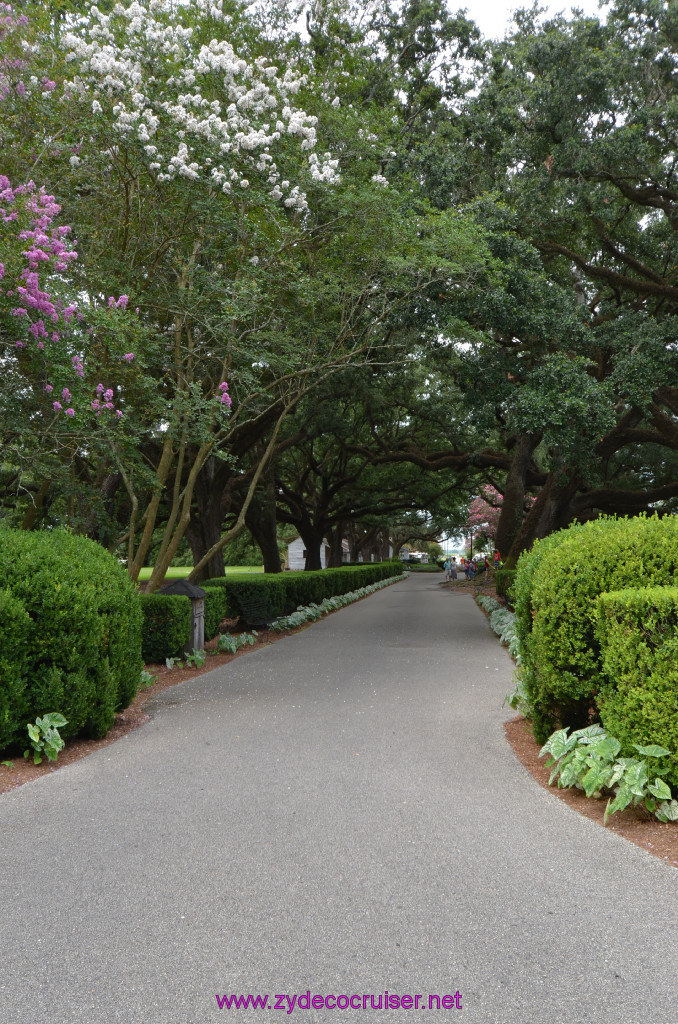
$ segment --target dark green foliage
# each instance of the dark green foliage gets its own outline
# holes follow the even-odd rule
[[[104,549],[89,539],[57,531],[39,533],[4,530],[0,531],[0,585],[22,604],[30,620],[18,612],[18,634],[24,636],[26,687],[15,684],[16,711],[13,704],[2,731],[2,745],[12,746],[24,741],[26,722],[50,712],[59,712],[68,719],[64,737],[82,734],[101,737],[111,728],[116,710],[126,707],[136,694],[141,667],[141,614],[138,596],[123,567]]]
[[[0,750],[4,749],[16,734],[24,728],[29,717],[26,707],[25,691],[28,660],[28,639],[30,634],[32,623],[22,603],[7,590],[1,590],[0,595]]]
[[[656,744],[670,749],[672,756],[665,777],[673,786],[678,786],[678,587],[651,587],[642,589],[631,588],[603,594],[597,600],[596,636],[601,648],[602,668],[606,681],[601,687],[597,700],[602,723],[607,732],[621,742],[623,756],[635,756],[634,744],[645,745]]]
[[[596,696],[607,680],[602,670],[600,644],[595,634],[596,600],[601,593],[627,588],[672,585],[678,578],[678,518],[653,516],[628,519],[605,518],[571,527],[541,541],[519,560],[514,587],[523,679],[531,710],[535,737],[543,743],[558,726],[580,728],[596,715]]]
[[[515,581],[516,570],[497,570],[495,579],[496,585],[496,591],[497,595],[505,598],[509,597],[509,593],[512,589]]]
[[[224,618],[231,617],[228,613],[230,609],[230,604],[228,595],[222,587],[206,587],[204,603],[204,633],[205,641],[211,640],[218,634],[220,625]]]
[[[257,575],[251,574],[250,578],[242,577],[232,581],[229,590],[239,607],[241,616],[245,623],[256,626],[269,622],[275,618],[284,614],[286,610],[286,594],[281,574],[265,574]]]
[[[165,595],[156,593],[141,596],[141,604],[143,615],[143,628],[142,655],[145,663],[162,662],[165,658],[179,656],[189,646],[191,639],[191,600],[185,595]]]
[[[246,578],[247,574],[243,574],[239,577],[234,574],[227,575],[229,576],[210,579],[201,582],[200,586],[207,591],[214,589],[218,589],[222,591],[225,601],[223,618],[227,618],[236,619],[240,613],[239,607],[230,590],[230,584],[237,578]]]

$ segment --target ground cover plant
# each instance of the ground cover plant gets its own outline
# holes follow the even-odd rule
[[[667,748],[654,744],[643,746],[635,744],[636,757],[619,757],[622,743],[595,724],[568,734],[568,729],[557,730],[542,748],[540,755],[552,755],[547,767],[552,768],[550,784],[556,781],[560,788],[576,786],[584,791],[587,797],[598,798],[610,792],[604,819],[606,824],[609,816],[630,806],[642,805],[661,822],[678,821],[678,801],[672,798],[671,789],[664,778],[672,769],[669,762],[677,760]]]

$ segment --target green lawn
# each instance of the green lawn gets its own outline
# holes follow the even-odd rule
[[[225,569],[226,574],[258,573],[263,572],[263,566],[245,566],[241,567],[233,566],[227,566]],[[165,579],[179,579],[188,577],[191,571],[191,567],[170,567],[167,572]],[[139,575],[139,581],[145,581],[149,580],[152,572],[152,567],[141,568]]]

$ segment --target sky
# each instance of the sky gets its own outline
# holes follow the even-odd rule
[[[511,22],[511,12],[522,7],[530,8],[531,4],[530,0],[510,0],[506,2],[499,0],[448,0],[449,10],[455,10],[465,7],[468,15],[479,27],[484,35],[489,38],[502,38]],[[548,9],[549,16],[562,12],[568,15],[572,6],[582,10],[585,14],[600,15],[598,0],[563,0],[557,3],[550,0],[540,0],[540,6]]]

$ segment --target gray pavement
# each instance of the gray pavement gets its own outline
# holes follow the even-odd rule
[[[446,591],[435,576],[412,576],[289,637],[155,698],[150,723],[108,748],[0,798],[0,1024],[197,1024],[237,1018],[320,1022],[463,1020],[470,1024],[673,1024],[678,1020],[678,872],[580,816],[534,783],[504,741],[502,700],[510,685],[513,666],[470,597]],[[238,1010],[219,1009],[215,994],[288,996],[307,994],[355,997],[352,1008]],[[363,1009],[385,993],[422,995],[417,1009]],[[430,996],[458,993],[462,1008],[428,1009]]]

